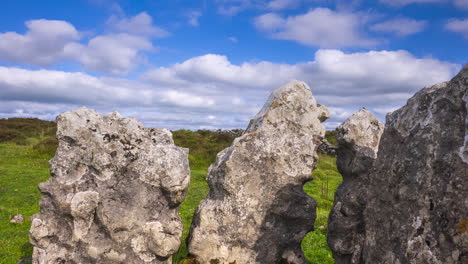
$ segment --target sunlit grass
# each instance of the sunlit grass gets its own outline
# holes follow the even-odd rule
[[[30,224],[31,224],[29,217],[39,211],[39,205],[40,193],[37,188],[37,184],[48,180],[49,174],[48,156],[41,155],[33,150],[31,146],[21,146],[13,144],[0,144],[0,264],[7,264],[17,263],[19,259],[31,256],[32,252],[32,248],[28,242]],[[17,214],[23,214],[25,220],[23,224],[16,224],[10,223],[10,219]]]
[[[22,146],[2,143],[0,147],[0,264],[15,264],[19,259],[31,256],[32,248],[28,242],[28,231],[30,227],[30,221],[29,217],[39,211],[39,204],[40,194],[37,188],[37,184],[49,180],[49,166],[47,161],[51,158],[51,154],[43,154],[34,150],[31,145]],[[326,238],[328,214],[332,207],[334,193],[342,178],[336,169],[334,157],[321,155],[316,169],[313,173],[314,180],[304,185],[304,190],[317,201],[317,217],[314,231],[308,234],[302,242],[302,248],[309,263],[318,263],[323,264],[334,263],[331,253],[326,242]],[[190,226],[193,215],[199,203],[207,194],[209,189],[205,180],[206,174],[206,168],[199,169],[192,169],[191,181],[186,200],[180,205],[179,212],[184,225],[183,241],[179,250],[173,257],[173,263],[177,263],[188,255],[185,242]],[[10,218],[16,214],[23,214],[25,219],[24,224],[13,224],[9,223]]]

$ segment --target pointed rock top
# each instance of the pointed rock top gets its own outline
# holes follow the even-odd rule
[[[324,106],[317,104],[315,99],[308,85],[302,81],[292,80],[273,91],[262,108],[254,117],[251,121],[246,131],[248,133],[267,127],[273,126],[280,129],[283,127],[288,127],[285,125],[293,123],[303,126],[310,127],[314,123],[326,120],[329,116],[328,109]]]
[[[347,143],[351,143],[357,147],[364,147],[372,149],[375,153],[374,156],[376,156],[381,135],[383,131],[384,125],[370,112],[363,108],[359,111],[355,113],[344,122],[337,128],[337,139],[341,142]]]

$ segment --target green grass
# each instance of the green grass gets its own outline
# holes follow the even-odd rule
[[[314,180],[305,184],[304,187],[304,191],[315,199],[317,203],[317,216],[313,232],[308,233],[302,242],[302,249],[309,263],[318,264],[330,264],[335,262],[326,241],[328,215],[333,206],[334,194],[342,180],[341,176],[337,170],[335,162],[337,158],[321,154],[316,168],[313,172]]]
[[[11,140],[6,143],[0,143],[0,264],[13,264],[22,258],[31,257],[32,249],[28,242],[28,232],[31,222],[29,217],[39,211],[40,193],[37,188],[37,184],[49,180],[49,165],[47,161],[53,156],[56,143],[50,136],[51,131],[56,131],[53,123],[46,123],[32,119],[15,119],[11,121],[0,120],[0,130],[12,130],[20,132],[19,140]],[[207,194],[209,189],[205,179],[208,165],[214,161],[216,153],[228,146],[234,137],[227,133],[202,130],[198,131],[179,130],[173,132],[175,141],[177,145],[190,148],[191,181],[186,199],[180,206],[179,212],[184,225],[183,241],[179,250],[173,257],[173,264],[187,257],[187,250],[185,242],[190,226],[192,218],[199,203]],[[341,181],[341,177],[336,168],[334,157],[320,155],[316,170],[313,171],[314,180],[304,185],[304,191],[313,197],[317,202],[317,217],[315,225],[315,231],[308,233],[302,243],[302,248],[309,263],[318,264],[335,263],[326,242],[327,222],[329,212],[332,208],[334,193]],[[16,214],[23,214],[25,219],[24,224],[13,224],[8,222]],[[34,131],[28,130],[36,126],[40,128]],[[4,135],[17,135],[8,131]]]
[[[317,203],[317,216],[315,224],[315,230],[307,234],[302,243],[302,248],[309,263],[314,264],[330,264],[334,262],[331,252],[327,244],[326,239],[328,215],[333,205],[334,194],[342,179],[336,168],[335,161],[335,157],[324,155],[320,155],[317,167],[313,172],[314,180],[304,185],[304,191],[315,199]],[[183,242],[179,250],[173,257],[173,263],[179,263],[180,260],[187,257],[187,250],[185,242],[187,237],[193,215],[199,202],[207,195],[209,188],[205,180],[206,170],[192,170],[191,181],[188,193],[185,201],[181,204],[179,212],[184,224]]]
[[[186,241],[192,220],[194,214],[200,201],[204,199],[208,193],[209,189],[208,185],[205,179],[207,171],[205,170],[191,170],[191,180],[188,192],[186,198],[179,208],[179,214],[181,217],[184,225],[184,229],[182,242],[178,252],[173,255],[173,263],[178,263],[188,255]]]
[[[49,177],[49,166],[47,161],[49,157],[41,155],[30,146],[22,146],[14,144],[0,144],[0,264],[9,264],[16,263],[19,259],[31,256],[32,252],[32,248],[28,242],[30,224],[31,224],[29,217],[39,211],[39,205],[40,193],[37,188],[38,183],[46,181]],[[14,224],[9,222],[11,218],[17,214],[23,214],[25,220],[23,224]]]

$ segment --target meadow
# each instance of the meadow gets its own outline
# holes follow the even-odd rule
[[[31,222],[29,217],[39,211],[40,194],[36,185],[49,179],[49,167],[48,160],[53,157],[57,145],[54,135],[56,130],[54,122],[44,121],[36,119],[0,119],[0,264],[15,264],[18,260],[30,258],[32,252],[32,248],[28,241],[28,233]],[[191,182],[186,199],[180,206],[179,212],[184,224],[183,241],[179,250],[173,257],[173,263],[177,264],[182,262],[187,256],[187,250],[185,242],[193,216],[198,204],[206,195],[209,189],[205,179],[208,166],[215,160],[216,153],[229,146],[238,130],[233,132],[201,130],[196,131],[184,130],[176,130],[173,134],[176,145],[190,149]],[[304,191],[314,198],[317,202],[317,217],[314,231],[307,234],[302,243],[302,248],[309,263],[320,264],[334,263],[331,253],[327,245],[326,240],[328,213],[332,209],[334,193],[342,179],[336,168],[335,158],[327,155],[320,155],[317,166],[313,173],[314,180],[303,185]],[[10,219],[17,214],[23,214],[25,221],[21,224],[10,223]],[[328,133],[328,140],[334,143],[334,133]],[[27,261],[22,263],[31,263]]]

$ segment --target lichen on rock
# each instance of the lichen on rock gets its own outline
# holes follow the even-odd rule
[[[423,89],[410,98],[405,106],[388,115],[384,132],[381,138],[378,157],[370,177],[370,193],[369,202],[364,213],[366,233],[363,256],[366,263],[432,263],[457,264],[468,263],[468,233],[461,232],[457,227],[457,223],[468,219],[468,164],[460,154],[468,152],[466,141],[468,129],[468,111],[466,99],[468,94],[468,64],[464,69],[449,82]]]
[[[338,188],[335,194],[334,205],[329,217],[327,240],[337,264],[346,263],[360,263],[365,234],[364,229],[363,211],[368,200],[368,189],[369,181],[367,173],[371,170],[377,155],[380,138],[382,134],[384,126],[377,118],[365,109],[361,109],[360,111],[354,114],[336,129],[337,147],[337,167],[343,178],[343,181]]]
[[[57,138],[60,143],[55,156],[51,161],[51,177],[49,181],[38,185],[42,195],[41,204],[41,212],[33,217],[30,233],[30,242],[34,247],[32,263],[171,263],[171,255],[178,250],[181,239],[183,226],[176,207],[183,201],[188,187],[190,175],[188,160],[188,150],[175,146],[170,131],[163,129],[155,129],[145,128],[138,120],[121,117],[117,112],[103,117],[94,111],[83,107],[75,111],[63,113],[57,117]]]
[[[215,163],[210,166],[207,177],[210,188],[209,196],[200,203],[193,220],[188,243],[189,252],[201,263],[240,263],[244,264],[255,263],[306,263],[300,244],[306,233],[312,230],[315,219],[316,202],[303,191],[302,187],[305,182],[312,180],[312,172],[318,157],[316,151],[324,136],[325,130],[321,122],[328,118],[328,110],[323,106],[317,104],[308,86],[304,82],[291,81],[273,92],[259,113],[253,118],[242,136],[235,139],[231,146],[218,153]]]
[[[338,191],[335,200],[335,206],[330,216],[329,243],[338,263],[408,263],[461,264],[468,263],[468,232],[462,227],[468,218],[468,163],[466,159],[468,151],[468,64],[462,71],[449,82],[422,89],[409,99],[405,106],[387,115],[385,128],[379,143],[377,158],[373,162],[370,158],[366,166],[347,166],[355,163],[356,155],[351,155],[341,159],[339,150],[337,164],[345,181]],[[352,175],[351,180],[347,185],[347,174]],[[367,152],[358,150],[357,154]],[[347,205],[348,210],[342,210]]]

